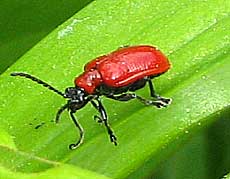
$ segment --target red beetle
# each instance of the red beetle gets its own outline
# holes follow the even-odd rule
[[[75,87],[70,87],[66,88],[65,93],[63,93],[46,83],[37,78],[25,73],[17,72],[11,74],[11,76],[21,76],[32,80],[44,86],[62,96],[68,99],[67,103],[58,110],[56,117],[56,122],[58,122],[61,114],[67,108],[73,121],[80,132],[80,138],[75,144],[70,144],[69,149],[75,149],[83,142],[84,134],[83,128],[81,126],[74,116],[75,112],[85,106],[89,101],[101,115],[93,118],[104,124],[108,132],[111,142],[117,145],[116,138],[110,126],[109,126],[106,112],[100,100],[100,96],[105,96],[112,99],[120,101],[128,101],[132,99],[137,99],[141,102],[147,105],[152,105],[158,107],[158,108],[165,107],[169,104],[171,100],[160,96],[155,93],[151,79],[165,73],[170,68],[170,64],[164,54],[154,47],[146,45],[142,45],[138,46],[133,46],[120,48],[110,54],[101,56],[91,61],[85,65],[83,74],[75,78]],[[153,100],[146,100],[132,92],[144,87],[148,83],[150,91],[150,94]]]

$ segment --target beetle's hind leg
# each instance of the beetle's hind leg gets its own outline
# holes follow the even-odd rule
[[[152,82],[150,78],[147,78],[148,83],[149,85],[150,93],[151,97],[152,97],[160,101],[161,101],[167,105],[169,105],[171,103],[171,99],[170,98],[166,98],[161,96],[157,94],[156,93],[154,89],[153,83]]]
[[[144,97],[139,96],[134,93],[125,93],[117,96],[113,95],[107,95],[107,97],[115,100],[122,101],[128,101],[134,99],[138,99],[140,102],[145,104],[146,105],[151,105],[155,106],[159,108],[165,107],[168,105],[163,102],[159,100],[155,101],[156,100],[149,100],[142,98]]]

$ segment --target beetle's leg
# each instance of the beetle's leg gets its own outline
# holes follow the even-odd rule
[[[117,141],[117,139],[113,132],[113,131],[110,126],[108,122],[107,115],[105,109],[102,104],[100,100],[98,99],[96,99],[96,100],[98,104],[96,104],[96,102],[92,100],[91,101],[92,105],[98,110],[101,116],[102,117],[97,116],[93,118],[99,118],[104,124],[110,137],[111,142],[113,142],[115,146],[116,145],[117,145],[116,139]]]
[[[56,117],[55,122],[58,123],[59,122],[60,116],[63,111],[69,107],[69,103],[66,104],[59,109],[56,115]]]
[[[123,93],[125,94],[117,95],[106,95],[106,97],[116,100],[121,101],[128,101],[134,99],[136,99],[136,94],[134,93]]]
[[[76,143],[68,145],[70,146],[68,147],[72,150],[77,148],[83,143],[84,137],[84,131],[82,127],[75,117],[74,116],[74,112],[72,111],[70,111],[70,115],[75,125],[79,130],[80,137],[78,141]]]
[[[126,93],[118,96],[110,95],[107,96],[107,97],[115,100],[122,101],[128,101],[134,99],[138,99],[138,100],[146,105],[153,105],[159,108],[164,107],[165,107],[168,105],[166,104],[160,100],[158,101],[148,100],[143,98],[139,96],[134,93]]]
[[[100,116],[96,115],[94,115],[94,120],[98,122],[98,123],[102,123],[103,121],[103,120]],[[99,110],[98,107],[98,105],[92,100],[91,99],[91,103],[94,107],[95,108],[98,110]]]
[[[169,104],[171,101],[171,99],[162,97],[159,95],[155,93],[157,92],[155,92],[153,84],[150,78],[147,79],[149,85],[150,93],[151,97],[157,98],[156,99],[161,101],[167,104]]]
[[[94,115],[94,120],[99,123],[103,123],[103,121],[101,117],[96,115]]]
[[[167,104],[160,100],[159,101],[149,100],[148,100],[136,95],[136,99],[138,99],[138,100],[146,105],[152,105],[157,107],[158,108],[166,107],[167,105]]]

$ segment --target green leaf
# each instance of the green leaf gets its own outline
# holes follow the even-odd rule
[[[224,179],[230,179],[230,173],[229,173],[222,178]]]
[[[210,125],[196,132],[191,135],[187,135],[188,137],[185,145],[181,146],[173,155],[168,157],[166,161],[162,162],[155,172],[150,176],[153,178],[165,178],[170,179],[181,178],[192,179],[196,178],[209,179],[213,179],[220,178],[225,174],[228,169],[230,165],[230,140],[229,121],[230,111],[226,111],[220,115],[218,113],[218,120],[214,122]],[[152,159],[142,167],[151,168],[151,163],[154,164],[154,159]],[[134,174],[129,178],[135,179]],[[147,167],[147,164],[150,165],[150,167]],[[138,171],[134,173],[141,173]]]
[[[110,178],[100,175],[99,175],[90,171],[78,168],[79,167],[72,167],[74,166],[64,164],[64,165],[57,166],[53,168],[49,169],[44,172],[33,173],[27,174],[19,172],[13,172],[1,166],[0,167],[0,178],[9,179],[32,179],[30,178],[37,179],[59,179],[68,178],[72,179],[76,178],[85,179],[108,179]]]
[[[15,144],[12,138],[5,130],[1,129],[0,130],[0,145],[7,146],[7,147],[16,148]]]
[[[12,64],[21,56],[33,46],[59,25],[66,20],[83,7],[91,1],[89,0],[70,0],[60,1],[52,0],[44,1],[44,0],[31,3],[31,1],[5,0],[1,0],[0,5],[0,27],[1,31],[0,36],[0,74],[5,70]]]
[[[124,178],[139,170],[148,160],[154,159],[151,170],[155,169],[161,161],[166,160],[169,153],[178,148],[180,141],[184,141],[187,135],[206,126],[213,121],[218,120],[218,116],[223,112],[229,111],[230,86],[227,80],[230,76],[230,70],[229,50],[230,38],[227,30],[230,26],[229,15],[230,3],[224,0],[199,2],[182,0],[178,1],[124,1],[120,0],[114,1],[99,0],[93,2],[50,34],[27,53],[14,65],[1,76],[0,83],[1,95],[0,114],[1,126],[14,140],[16,148],[10,152],[6,152],[5,147],[1,148],[1,163],[5,168],[9,168],[19,172],[41,172],[53,166],[43,162],[28,162],[28,158],[23,155],[18,156],[18,151],[47,160],[65,163],[84,168],[114,178]],[[132,101],[125,103],[117,102],[104,98],[103,102],[109,115],[109,121],[118,138],[119,145],[115,147],[109,142],[108,137],[104,129],[93,121],[92,117],[96,112],[90,104],[75,114],[85,129],[86,135],[84,144],[78,149],[74,151],[68,150],[68,144],[75,142],[77,137],[76,130],[70,121],[67,112],[62,115],[60,124],[56,125],[50,121],[54,119],[56,111],[61,105],[65,104],[65,100],[46,89],[27,80],[10,77],[10,72],[21,71],[32,74],[62,90],[69,86],[73,86],[73,78],[81,73],[85,63],[100,55],[105,54],[123,45],[149,44],[159,47],[169,58],[173,66],[171,70],[154,81],[158,93],[173,99],[172,104],[167,108],[159,110],[149,106],[144,106],[137,101]],[[149,99],[149,92],[147,87],[137,93]],[[44,123],[40,128],[34,129],[39,125]],[[10,159],[14,159],[12,163]]]

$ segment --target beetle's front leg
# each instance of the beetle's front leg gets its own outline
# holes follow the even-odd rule
[[[69,103],[66,104],[59,109],[56,115],[55,122],[58,123],[60,119],[60,115],[61,115],[63,111],[69,108]]]
[[[97,118],[99,122],[103,122],[106,128],[110,138],[111,142],[113,142],[115,146],[116,144],[117,146],[117,139],[110,126],[108,122],[107,114],[106,113],[105,109],[102,104],[100,100],[98,99],[96,99],[97,103],[95,101],[91,100],[92,105],[98,110],[101,116],[101,119],[99,116],[95,116],[94,119]]]
[[[75,111],[74,113],[74,111],[70,111],[70,115],[75,125],[78,129],[79,131],[80,137],[77,142],[69,145],[69,148],[72,150],[77,148],[83,143],[84,137],[84,131],[82,127],[75,117],[74,116]]]

